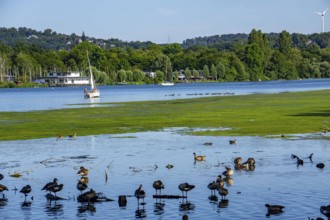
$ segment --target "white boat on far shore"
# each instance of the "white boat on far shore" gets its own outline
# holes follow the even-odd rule
[[[175,84],[172,82],[164,82],[159,85],[166,86],[172,86]]]

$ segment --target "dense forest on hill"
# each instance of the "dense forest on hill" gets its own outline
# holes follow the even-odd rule
[[[29,83],[38,78],[44,76],[51,71],[79,71],[88,76],[86,51],[88,50],[91,62],[97,83],[102,84],[113,84],[121,82],[136,83],[157,83],[167,80],[179,81],[179,76],[184,76],[186,81],[248,81],[330,77],[330,32],[324,33],[307,35],[295,33],[291,34],[286,31],[279,33],[263,33],[259,30],[254,29],[248,34],[232,34],[201,37],[186,40],[181,44],[176,43],[159,45],[151,42],[125,42],[118,39],[98,39],[86,36],[83,32],[81,36],[74,34],[68,35],[60,34],[48,29],[41,32],[26,28],[0,28],[0,86],[13,86],[12,82],[7,81],[11,79],[25,83]],[[156,78],[150,77],[146,72],[156,72]]]

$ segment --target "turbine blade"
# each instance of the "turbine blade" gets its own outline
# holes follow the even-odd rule
[[[328,11],[328,7],[323,13],[323,15]]]

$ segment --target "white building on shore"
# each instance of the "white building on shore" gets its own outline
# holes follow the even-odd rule
[[[60,86],[75,86],[88,85],[90,84],[89,80],[90,80],[88,76],[84,77],[83,78],[80,74],[80,72],[49,72],[46,77],[39,78],[39,79],[34,82],[45,84]]]

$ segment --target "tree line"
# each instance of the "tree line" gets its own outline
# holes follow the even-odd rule
[[[328,44],[330,37],[329,33],[316,34],[312,37],[300,34],[291,34],[286,31],[276,34],[266,34],[254,28],[247,36],[243,34],[230,36],[216,36],[186,40],[183,44],[173,43],[160,45],[148,42],[132,46],[128,43],[120,46],[97,43],[83,34],[81,37],[73,36],[70,42],[76,42],[65,49],[51,49],[45,48],[40,45],[20,40],[9,43],[0,43],[0,82],[2,86],[13,85],[7,82],[9,75],[16,81],[29,83],[38,78],[45,76],[49,72],[79,71],[84,75],[88,75],[88,66],[86,50],[88,52],[96,82],[103,85],[123,82],[132,83],[158,83],[164,81],[180,81],[179,75],[184,75],[186,81],[196,80],[201,81],[252,81],[286,79],[323,78],[330,77],[330,50]],[[39,38],[30,33],[25,34],[37,42]],[[147,72],[155,72],[157,77],[151,77]],[[45,30],[49,36],[59,34]],[[224,41],[219,41],[220,37]],[[207,39],[207,43],[203,42]]]

